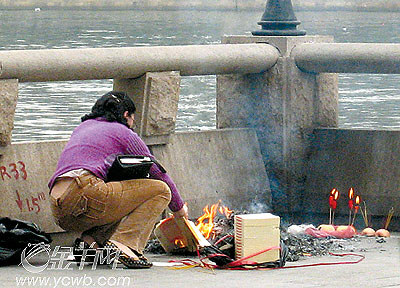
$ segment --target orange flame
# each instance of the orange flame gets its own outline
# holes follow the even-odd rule
[[[217,204],[213,204],[210,210],[208,204],[207,206],[203,208],[204,214],[197,219],[198,223],[196,226],[199,230],[204,236],[207,240],[209,238],[213,229],[214,225],[213,221],[217,212],[217,208],[219,204],[218,202]]]
[[[228,208],[225,206],[221,206],[219,207],[221,200],[217,201],[219,202],[213,204],[210,209],[208,204],[203,208],[204,214],[197,219],[197,223],[198,223],[196,226],[206,239],[209,239],[212,233],[214,226],[214,219],[218,211],[221,215],[225,215],[225,217],[229,219],[233,211]]]
[[[349,195],[348,193],[349,199],[352,199],[354,197],[354,193],[353,188],[350,188],[349,191]]]
[[[334,201],[338,200],[338,199],[340,195],[339,191],[335,188],[333,188],[330,193],[330,195]]]
[[[339,196],[339,191],[335,189],[334,198],[335,201],[338,200]]]
[[[233,212],[233,210],[231,210],[227,207],[225,206],[221,206],[219,209],[220,214],[225,215],[226,218],[230,219],[231,215]]]
[[[175,239],[174,244],[180,248],[184,248],[185,246],[184,242],[180,239]]]
[[[361,200],[360,196],[357,195],[355,198],[355,204],[358,205],[360,204]]]

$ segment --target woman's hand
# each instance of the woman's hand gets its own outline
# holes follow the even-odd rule
[[[184,204],[184,206],[179,210],[175,212],[173,212],[174,217],[176,218],[180,217],[184,217],[184,218],[188,219],[188,208],[186,204]]]

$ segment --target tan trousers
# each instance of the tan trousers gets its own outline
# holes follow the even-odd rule
[[[61,195],[55,197],[50,195],[52,213],[58,225],[65,230],[84,232],[81,234],[92,236],[98,244],[103,244],[110,239],[115,240],[137,251],[142,253],[148,239],[159,216],[169,203],[171,198],[171,193],[167,184],[159,180],[147,179],[137,179],[118,182],[110,182],[106,183],[101,179],[91,174],[85,174],[74,179]]]

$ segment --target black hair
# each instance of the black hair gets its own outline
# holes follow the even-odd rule
[[[105,94],[97,100],[91,110],[91,113],[85,115],[81,118],[82,122],[83,122],[89,119],[93,119],[99,117],[104,117],[106,120],[111,122],[116,121],[128,127],[129,128],[127,121],[124,117],[124,112],[128,110],[129,116],[136,112],[136,108],[133,102],[128,96],[125,92],[112,91]]]

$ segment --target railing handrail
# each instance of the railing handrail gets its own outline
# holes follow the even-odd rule
[[[314,73],[360,73],[383,74],[400,74],[400,44],[394,43],[308,43],[299,45],[292,50],[292,55],[298,68],[304,71]]]
[[[107,48],[63,49],[19,50],[0,51],[0,79],[17,79],[21,82],[36,82],[82,80],[105,79],[122,79],[135,78],[147,72],[178,71],[184,76],[193,75],[209,75],[239,73],[243,74],[263,72],[274,66],[279,57],[279,51],[273,46],[261,43],[262,44],[227,44],[205,45],[167,46]]]
[[[36,82],[82,80],[107,79],[125,79],[138,77],[147,72],[180,71],[181,76],[228,74],[236,73],[241,74],[264,72],[274,66],[280,56],[279,51],[271,45],[264,43],[255,44],[228,44],[138,47],[108,48],[54,49],[26,50],[8,50],[0,51],[0,79],[17,79],[21,82]],[[294,47],[291,54],[298,68],[306,72],[315,73],[365,73],[388,74],[400,74],[400,43],[306,43]]]

